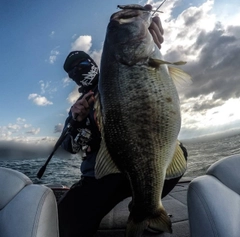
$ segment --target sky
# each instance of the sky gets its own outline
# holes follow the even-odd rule
[[[56,1],[50,0],[35,1],[31,0],[1,0],[0,7],[0,76],[1,80],[0,93],[1,97],[0,104],[0,142],[20,142],[29,144],[54,143],[59,136],[70,107],[78,97],[77,87],[68,77],[63,68],[63,64],[68,53],[73,50],[83,50],[90,54],[99,66],[107,25],[111,14],[118,11],[117,6],[132,3],[125,0],[96,0],[84,1],[74,0],[68,1],[60,0]],[[240,6],[237,0],[219,1],[209,0],[167,0],[161,8],[160,16],[164,30],[164,40],[161,51],[167,61],[176,61],[183,60],[188,62],[182,69],[192,76],[192,84],[179,90],[182,115],[182,127],[179,135],[179,139],[190,139],[207,136],[225,135],[240,131],[240,25]],[[162,1],[139,1],[134,2],[143,5],[150,3],[155,9]]]

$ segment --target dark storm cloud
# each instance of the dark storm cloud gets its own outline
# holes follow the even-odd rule
[[[185,95],[186,98],[197,97],[200,95],[207,95],[214,92],[213,100],[219,99],[223,100],[227,100],[230,98],[236,98],[240,97],[240,26],[231,26],[225,29],[218,21],[213,30],[209,32],[202,31],[196,38],[196,43],[184,49],[180,47],[174,48],[174,50],[170,51],[167,56],[170,60],[177,56],[186,55],[200,49],[200,54],[196,61],[190,62],[186,65],[186,70],[192,77],[193,83],[191,87]],[[185,33],[177,35],[184,40],[187,33],[187,28]],[[191,18],[191,21],[194,22],[195,18]]]
[[[188,16],[190,15],[183,15],[183,17],[185,21],[185,27],[189,27],[194,25],[195,23],[196,25],[197,20],[202,18],[203,13],[200,9],[197,11],[193,13],[195,14]]]
[[[195,112],[202,111],[200,112],[204,113],[208,110],[213,108],[218,107],[224,104],[224,101],[220,100],[214,101],[216,100],[205,100],[207,101],[195,102],[195,103],[189,110],[188,108],[188,112]],[[183,110],[183,112],[187,112],[185,111]]]

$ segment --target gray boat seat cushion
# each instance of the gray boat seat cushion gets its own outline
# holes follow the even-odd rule
[[[196,178],[190,183],[187,196],[189,220],[191,237],[201,237],[205,236],[210,237],[224,237],[228,236],[235,237],[240,237],[240,226],[239,222],[240,218],[240,171],[240,155],[235,155],[222,159],[215,163],[207,170],[206,175],[201,176]]]
[[[45,237],[49,236],[54,237],[59,237],[58,229],[57,206],[55,197],[51,189],[47,188],[46,186],[33,184],[29,178],[20,172],[10,169],[0,167],[0,236],[5,237]]]

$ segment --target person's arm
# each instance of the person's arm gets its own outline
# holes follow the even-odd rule
[[[68,125],[71,120],[74,120],[74,123],[72,123],[72,126],[63,142],[61,143],[62,148],[69,152],[74,154],[78,152],[79,152],[82,147],[78,140],[79,138],[79,134],[81,133],[81,129],[85,128],[86,121],[86,117],[88,116],[90,109],[90,105],[93,103],[94,99],[93,94],[95,94],[91,91],[87,93],[86,93],[83,97],[75,102],[71,108],[69,115],[65,122],[65,126],[64,127],[63,132],[65,132],[65,129]]]
[[[82,148],[80,144],[78,143],[77,138],[80,129],[84,127],[86,118],[80,122],[75,121],[74,123],[70,123],[72,124],[71,128],[63,141],[61,145],[62,148],[67,151],[73,154],[74,154],[78,153],[81,149]],[[64,132],[70,121],[73,119],[71,111],[70,110],[69,115],[66,120],[65,123],[63,131]]]

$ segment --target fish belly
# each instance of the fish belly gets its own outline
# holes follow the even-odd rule
[[[142,220],[157,211],[161,203],[160,199],[165,177],[166,170],[173,156],[175,150],[177,138],[180,128],[181,121],[178,95],[175,87],[168,73],[166,66],[162,65],[157,68],[152,68],[142,65],[137,65],[130,67],[119,63],[117,73],[110,73],[113,68],[109,70],[109,74],[110,78],[106,77],[101,82],[100,89],[102,105],[104,129],[104,137],[108,151],[119,170],[127,176],[131,183],[133,195],[132,208],[132,213]],[[106,91],[101,91],[102,87]]]

